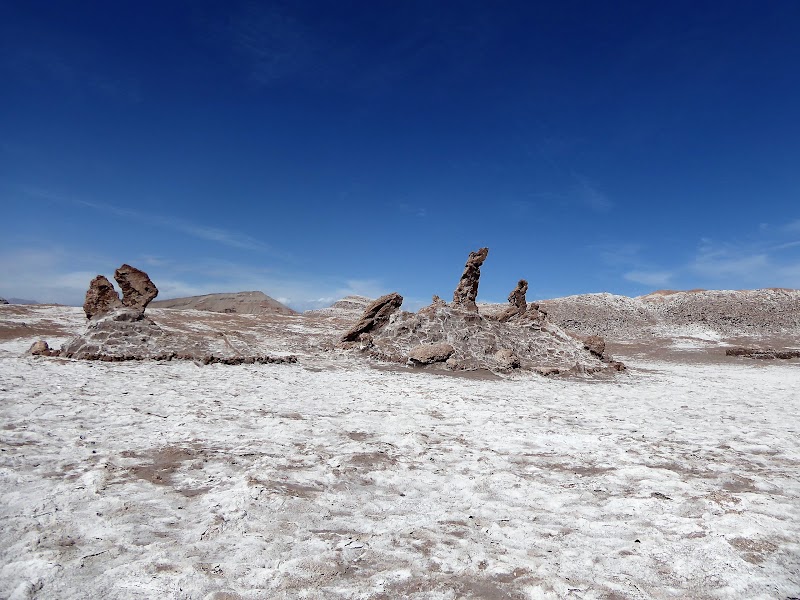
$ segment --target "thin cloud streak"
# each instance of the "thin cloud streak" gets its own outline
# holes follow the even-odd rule
[[[268,245],[250,236],[237,232],[206,226],[177,218],[154,214],[146,214],[108,204],[68,198],[33,188],[22,187],[22,191],[32,197],[63,203],[67,203],[88,208],[123,218],[136,220],[151,225],[179,232],[196,238],[219,243],[234,248],[264,252],[274,257],[289,261],[293,258],[289,255],[281,254]]]

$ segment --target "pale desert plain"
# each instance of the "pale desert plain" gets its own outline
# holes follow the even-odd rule
[[[370,359],[333,343],[359,316],[369,300],[351,297],[329,309],[299,314],[226,314],[152,307],[147,314],[163,328],[206,338],[223,347],[298,359],[284,364],[205,364],[197,360],[142,360],[115,362],[29,355],[30,344],[45,338],[55,348],[86,329],[86,317],[80,307],[0,305],[0,598],[371,599],[386,598],[791,599],[800,597],[800,360],[758,360],[724,355],[735,344],[799,349],[800,292],[759,290],[756,305],[775,300],[760,328],[750,314],[731,321],[675,317],[676,306],[725,301],[752,307],[733,292],[647,300],[669,318],[651,320],[642,300],[599,295],[545,302],[552,320],[581,334],[600,333],[625,371],[547,377],[532,371],[448,373]]]

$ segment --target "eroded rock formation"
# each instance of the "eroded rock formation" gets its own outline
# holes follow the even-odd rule
[[[454,305],[473,312],[477,312],[477,307],[475,302],[477,297],[480,275],[480,269],[488,254],[488,248],[484,247],[475,252],[471,252],[465,266],[465,268],[458,285],[453,295],[453,301]]]
[[[395,295],[385,296],[372,303],[359,322],[344,335],[340,347],[362,353],[377,360],[414,365],[431,369],[458,371],[486,370],[507,373],[517,369],[533,371],[546,375],[569,373],[591,373],[624,369],[624,365],[614,362],[604,355],[592,352],[584,343],[548,321],[535,303],[526,302],[527,282],[521,279],[509,296],[510,307],[502,318],[482,315],[477,309],[476,300],[481,266],[489,253],[486,247],[470,254],[452,303],[448,304],[435,295],[431,304],[414,313],[397,310],[402,299]],[[518,314],[525,318],[512,318]]]
[[[124,264],[115,271],[114,277],[119,285],[123,295],[122,304],[126,307],[143,312],[147,306],[158,294],[158,290],[145,272],[138,269],[127,264]]]
[[[123,307],[123,303],[120,299],[118,294],[109,280],[105,276],[99,275],[91,281],[85,297],[83,308],[88,319],[96,318],[107,314],[112,311]]]
[[[509,294],[508,299],[510,305],[502,314],[497,317],[499,321],[504,322],[518,315],[523,315],[527,311],[528,305],[526,299],[526,295],[528,288],[528,281],[521,279],[514,290]]]
[[[380,297],[367,307],[358,323],[347,332],[341,339],[342,342],[354,342],[363,334],[375,331],[387,323],[391,315],[402,305],[403,297],[397,293],[392,293]]]
[[[6,299],[0,297],[0,305],[10,304],[9,303]]]
[[[275,356],[245,353],[230,344],[224,334],[211,336],[194,331],[178,331],[171,327],[163,329],[143,312],[159,291],[145,272],[126,264],[116,270],[115,277],[123,293],[122,301],[108,279],[100,275],[93,279],[87,292],[84,309],[90,320],[85,332],[63,344],[60,351],[51,350],[45,342],[40,342],[29,350],[34,354],[76,359],[109,361],[186,359],[204,363],[245,364],[289,363],[297,361],[296,356],[286,355]]]

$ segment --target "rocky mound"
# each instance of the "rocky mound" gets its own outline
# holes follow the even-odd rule
[[[271,356],[243,353],[229,344],[199,336],[193,336],[160,326],[145,314],[146,307],[159,292],[146,273],[128,265],[124,265],[114,273],[123,293],[121,300],[106,277],[99,275],[93,279],[87,292],[84,307],[89,323],[85,332],[64,344],[60,350],[50,349],[46,342],[38,342],[29,350],[33,355],[58,356],[77,359],[110,361],[190,359],[209,363],[220,362],[228,364],[285,362],[297,362],[294,356]]]
[[[0,305],[10,304],[9,303],[6,299],[5,299],[1,297],[0,298]]]
[[[295,311],[260,291],[249,291],[234,293],[222,293],[188,297],[157,301],[152,303],[153,308],[188,309],[201,310],[214,312],[238,314],[283,314],[288,315],[297,314]]]
[[[800,330],[800,290],[762,289],[760,290],[726,291],[695,290],[684,292],[663,291],[635,298],[608,294],[589,294],[542,301],[552,321],[565,329],[584,335],[596,333],[615,339],[625,339],[679,335],[693,328],[698,328],[725,336],[779,334],[797,334]]]
[[[471,254],[450,305],[436,296],[432,304],[413,313],[398,310],[403,298],[397,294],[384,295],[370,305],[356,324],[341,337],[341,347],[360,351],[375,359],[456,371],[485,369],[502,372],[518,369],[533,370],[543,374],[574,373],[591,373],[609,369],[623,370],[624,366],[603,355],[604,346],[599,352],[592,352],[601,346],[596,341],[590,346],[563,331],[560,327],[548,321],[546,315],[525,301],[526,282],[522,279],[509,297],[509,308],[498,316],[481,315],[475,303],[481,268],[489,249],[483,248]]]

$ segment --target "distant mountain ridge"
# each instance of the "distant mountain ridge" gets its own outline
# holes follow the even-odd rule
[[[292,315],[298,313],[287,306],[259,291],[249,291],[233,293],[221,293],[153,301],[148,305],[152,308],[187,309],[200,310],[223,313],[248,314],[277,314]]]
[[[777,288],[752,290],[701,290],[679,291],[663,290],[633,298],[606,293],[578,295],[541,301],[541,307],[548,311],[551,320],[562,327],[583,334],[596,333],[613,337],[638,337],[644,335],[657,335],[662,328],[677,329],[691,327],[699,327],[726,335],[773,334],[800,333],[800,290]]]

